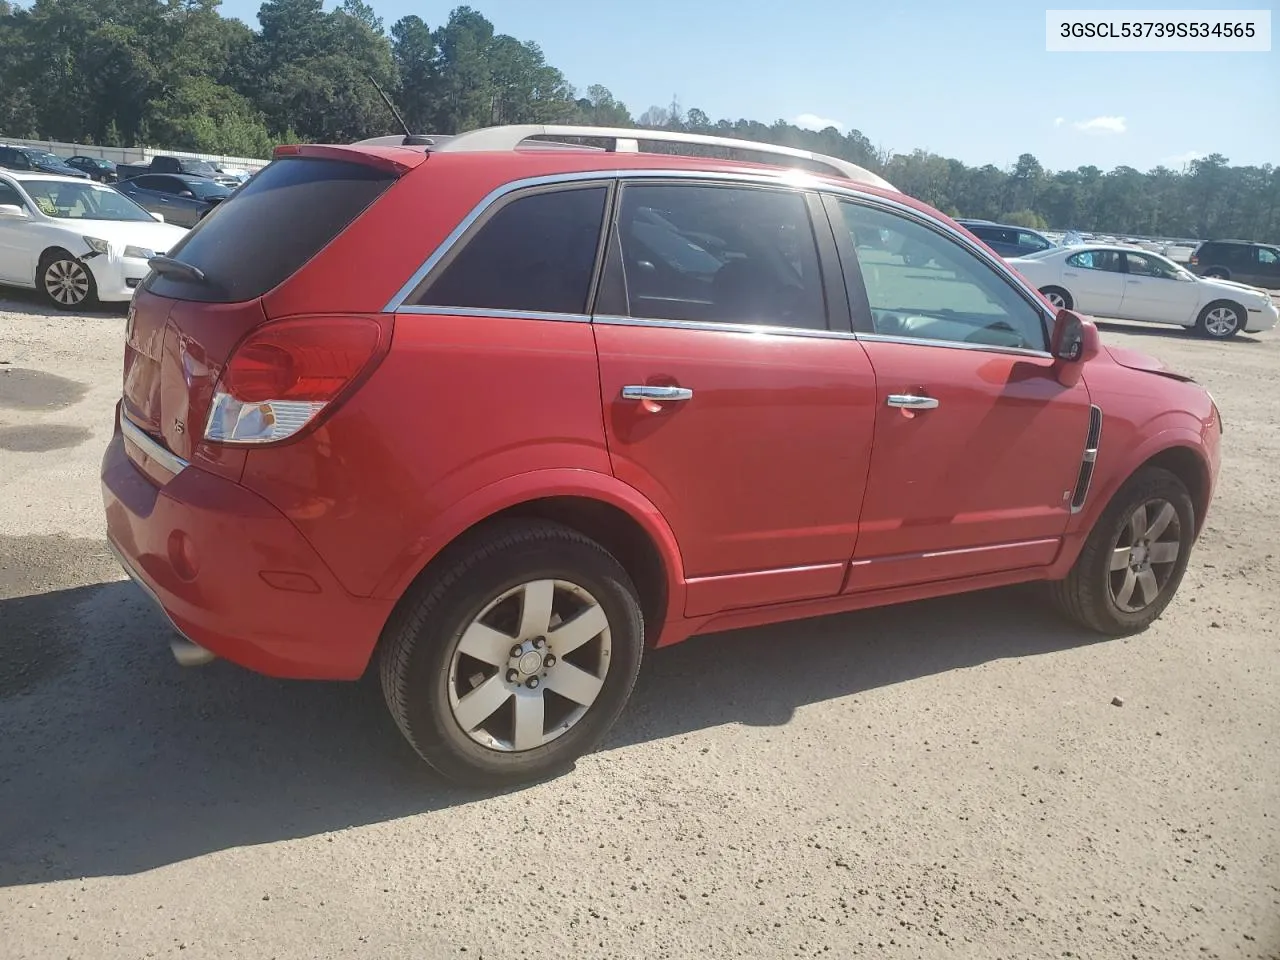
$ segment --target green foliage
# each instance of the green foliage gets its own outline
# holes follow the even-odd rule
[[[1028,209],[1020,209],[1004,215],[1004,222],[1013,225],[1021,226],[1039,230],[1047,229],[1049,225],[1044,218],[1032,210]]]
[[[1185,171],[1083,168],[1048,172],[1033,155],[1024,153],[1009,168],[975,167],[922,150],[899,154],[877,149],[860,130],[806,130],[784,121],[714,120],[700,108],[682,109],[677,96],[636,116],[604,86],[592,85],[577,93],[537,44],[499,33],[477,9],[460,5],[433,29],[417,15],[403,16],[387,29],[369,0],[343,0],[326,12],[326,0],[265,0],[258,13],[259,30],[221,15],[220,0],[28,0],[26,7],[0,0],[0,135],[126,146],[143,145],[265,158],[276,143],[353,140],[395,131],[395,122],[367,78],[372,76],[390,95],[414,132],[452,133],[495,123],[564,123],[683,130],[785,145],[836,156],[881,173],[903,190],[949,213],[1023,224],[1115,233],[1193,237],[1234,236],[1280,241],[1280,170],[1271,165],[1234,167],[1219,153],[1190,163]]]

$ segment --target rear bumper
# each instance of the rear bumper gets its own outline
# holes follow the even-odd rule
[[[101,479],[109,542],[127,571],[161,607],[180,635],[218,656],[254,671],[278,677],[305,679],[355,679],[364,672],[393,602],[348,595],[296,528],[267,502],[244,487],[192,466],[182,465],[168,481],[159,486],[133,464],[118,428],[103,458]]]

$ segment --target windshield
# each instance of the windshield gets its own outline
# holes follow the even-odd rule
[[[48,216],[62,219],[85,220],[146,221],[153,219],[148,212],[114,189],[87,182],[71,182],[52,180],[23,180],[22,186],[40,212]]]
[[[66,162],[52,153],[41,151],[27,151],[26,154],[31,163],[36,164],[66,166]]]
[[[218,172],[211,163],[201,160],[183,160],[182,167],[188,172],[204,176],[215,176]]]
[[[192,180],[184,182],[198,199],[224,199],[230,196],[231,190],[224,185],[213,181],[205,181]]]

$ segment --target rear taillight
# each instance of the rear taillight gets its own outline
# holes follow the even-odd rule
[[[1198,256],[1193,253],[1189,259],[1189,264],[1194,266],[1198,264]]]
[[[386,346],[382,330],[376,321],[358,316],[281,321],[260,327],[240,343],[224,367],[216,387],[205,429],[205,438],[216,443],[257,444],[276,442],[292,436],[313,422],[340,394],[379,360]]]

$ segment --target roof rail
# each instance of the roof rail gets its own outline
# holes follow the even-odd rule
[[[808,161],[824,168],[839,177],[897,192],[897,188],[869,170],[844,160],[806,150],[747,140],[662,130],[564,125],[510,125],[483,128],[455,135],[429,148],[433,152],[512,151],[533,137],[577,137],[613,140],[612,150],[618,152],[639,152],[639,142],[657,142],[709,146]]]

